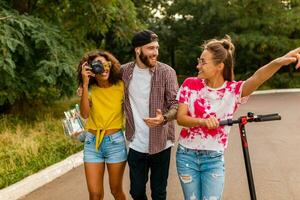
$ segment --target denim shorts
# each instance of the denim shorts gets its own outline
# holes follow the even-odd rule
[[[97,151],[95,147],[96,137],[95,135],[89,132],[86,132],[86,136],[84,144],[84,154],[83,158],[84,162],[91,163],[104,163],[102,162],[111,163],[117,163],[122,162],[127,160],[127,154],[126,143],[124,135],[122,131],[120,131],[113,134],[105,136],[104,137],[98,151]]]
[[[198,199],[196,200],[208,199],[221,200],[222,196],[224,184],[225,171],[224,166],[224,152],[220,151],[200,150],[195,150],[186,148],[179,144],[177,150],[176,155],[176,159],[177,171],[185,199]]]

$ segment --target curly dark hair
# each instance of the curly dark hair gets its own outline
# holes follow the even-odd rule
[[[122,80],[120,72],[120,68],[121,66],[118,60],[110,53],[106,51],[100,50],[94,50],[85,54],[81,60],[80,61],[77,70],[77,76],[78,84],[81,86],[83,82],[82,76],[81,73],[82,67],[81,67],[84,62],[86,62],[90,64],[96,57],[101,56],[105,58],[106,60],[111,62],[110,74],[108,79],[109,83],[113,84],[117,84],[119,82],[118,81]],[[90,77],[89,84],[89,86],[96,84],[97,84],[95,77]]]

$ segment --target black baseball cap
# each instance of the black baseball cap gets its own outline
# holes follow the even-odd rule
[[[139,47],[155,41],[158,41],[158,36],[153,31],[149,30],[144,30],[136,33],[135,34],[132,39],[132,45],[135,49],[135,47]]]

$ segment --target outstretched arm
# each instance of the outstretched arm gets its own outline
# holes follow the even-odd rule
[[[298,63],[296,65],[296,69],[300,68],[300,47],[291,51],[285,55],[274,60],[257,70],[251,77],[246,80],[243,86],[242,93],[242,97],[248,96],[249,95],[253,92],[268,79],[273,76],[273,74],[277,72],[281,67],[297,61],[298,59]]]

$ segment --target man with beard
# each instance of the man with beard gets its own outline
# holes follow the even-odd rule
[[[149,30],[144,30],[135,34],[132,40],[132,44],[134,49],[135,60],[122,66],[121,70],[125,88],[125,97],[124,108],[126,116],[126,137],[129,142],[128,162],[130,171],[130,194],[134,200],[146,200],[146,184],[148,180],[148,174],[150,169],[150,178],[151,196],[153,200],[165,200],[166,196],[167,178],[168,178],[171,148],[174,144],[175,134],[174,120],[176,115],[178,104],[176,97],[178,86],[177,78],[175,70],[163,63],[157,61],[159,48],[158,37],[155,33]]]

